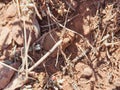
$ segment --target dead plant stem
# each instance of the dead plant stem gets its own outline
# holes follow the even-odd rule
[[[13,67],[2,62],[0,62],[0,64],[13,70],[18,72],[18,70]]]
[[[16,0],[17,6],[18,11],[17,9],[18,13],[19,19],[21,15],[20,12],[20,0]]]

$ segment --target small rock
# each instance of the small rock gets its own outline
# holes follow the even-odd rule
[[[114,84],[116,87],[120,87],[120,79],[117,79],[114,83]]]
[[[4,3],[0,3],[0,10],[6,5]]]
[[[69,83],[72,83],[72,79],[68,76],[64,76],[66,77],[62,77],[65,79],[62,85],[62,89],[65,90],[73,90],[73,88],[71,84]]]
[[[86,65],[83,63],[80,62],[75,65],[75,69],[78,73],[80,71],[81,72]]]
[[[83,72],[81,76],[81,77],[89,79],[92,75],[93,74],[93,70],[89,67],[85,67],[87,68],[84,68]]]
[[[16,6],[13,4],[11,4],[8,8],[5,13],[6,18],[10,18],[15,16],[17,12]]]
[[[9,27],[2,27],[0,31],[0,50],[3,49],[7,48],[11,43],[12,41],[12,37],[9,35],[11,31]]]

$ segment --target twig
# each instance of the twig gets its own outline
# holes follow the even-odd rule
[[[72,30],[68,28],[61,24],[62,23],[57,22],[57,20],[54,15],[50,13],[50,15],[49,15],[54,22],[55,22],[61,27],[67,30],[68,31],[69,31],[78,35],[84,39],[86,38],[81,34],[77,32],[74,30]],[[88,40],[87,39],[87,41],[88,41]]]
[[[26,21],[24,16],[23,20],[24,32],[24,54],[22,58],[22,66],[21,71],[22,73],[25,69],[26,78],[28,78],[28,53],[31,39],[31,32],[29,35],[28,41],[27,43],[27,38],[26,25],[25,21]]]
[[[55,63],[55,67],[57,67],[58,61],[60,50],[59,46],[57,52],[57,54],[56,62]]]
[[[120,42],[115,42],[113,43],[104,43],[105,47],[106,46],[118,45],[120,44]]]
[[[66,3],[70,8],[71,9],[74,11],[76,11],[72,5],[66,0],[65,3],[66,1]]]
[[[112,39],[111,43],[114,43],[114,36],[113,32],[111,33]],[[112,44],[112,49],[114,46],[114,44]]]
[[[20,10],[20,4],[19,0],[16,0],[18,12],[19,19],[21,15]]]
[[[72,62],[75,63],[79,60],[80,60],[86,55],[84,54],[88,54],[91,50],[90,47],[88,50],[87,48],[84,52],[84,53],[81,54],[75,58],[74,58]]]
[[[62,40],[59,40],[47,53],[40,59],[30,68],[29,69],[28,68],[29,72],[33,70],[35,68],[41,63],[54,51],[62,42]]]
[[[22,62],[23,60],[22,64],[23,62],[23,66],[22,66],[24,71],[25,67],[26,65],[26,77],[28,77],[27,71],[28,67],[28,63],[27,52],[28,52],[27,49],[28,48],[27,45],[27,40],[26,27],[25,19],[23,19],[24,31],[24,53],[25,51],[24,56]],[[24,18],[25,18],[25,17],[24,16]]]
[[[34,4],[34,8],[36,13],[40,20],[41,19],[42,21],[42,16],[40,15],[38,10],[37,9],[35,5]]]
[[[49,31],[51,31],[51,26],[50,23],[51,25],[50,21],[50,17],[48,15],[47,17],[49,29]],[[50,36],[53,40],[56,44],[56,41],[51,33],[49,32]],[[49,14],[50,12],[50,10],[47,3],[47,7]]]
[[[68,28],[61,24],[57,22],[57,20],[52,13],[51,15],[50,13],[52,20],[53,18],[54,23],[55,22],[61,27],[66,30],[74,33],[78,35],[86,41],[92,49],[94,53],[98,54],[97,50],[94,48],[92,44],[89,44],[91,43],[87,40],[89,39],[87,39],[81,34],[75,31]]]
[[[79,48],[82,52],[85,57],[89,60],[88,55],[87,57],[86,51],[82,49],[83,48],[79,46]]]
[[[108,47],[107,46],[106,51],[107,56],[110,60],[111,57],[109,53]]]
[[[64,38],[63,37],[66,32],[66,29],[64,29],[65,28],[67,23],[68,13],[70,9],[69,7],[68,9],[65,20],[63,29],[63,31],[60,38]]]
[[[9,65],[6,64],[2,62],[0,62],[0,64],[13,70],[18,72],[18,70]]]
[[[110,35],[108,34],[106,35],[102,38],[103,39],[97,42],[98,43],[100,43],[104,41],[110,37]]]
[[[57,23],[54,22],[49,25],[47,24],[48,25],[39,26],[43,28],[44,28],[55,25]],[[78,14],[76,15],[71,18],[67,19],[66,23],[67,21],[67,23],[71,21],[78,16],[80,15]],[[59,20],[58,23],[61,23]]]
[[[27,6],[29,6],[33,7],[35,11],[37,16],[38,16],[41,21],[42,19],[42,17],[39,12],[33,0],[31,5],[31,3]]]

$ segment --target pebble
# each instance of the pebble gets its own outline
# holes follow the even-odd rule
[[[81,76],[81,77],[89,79],[92,75],[93,74],[93,70],[89,67],[85,67],[87,68],[84,68],[83,72]]]

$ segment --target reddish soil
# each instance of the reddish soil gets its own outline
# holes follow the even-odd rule
[[[120,90],[120,46],[120,0],[47,0],[11,0],[1,0],[0,3],[0,63],[0,90],[62,90]],[[30,72],[28,72],[28,78],[25,77],[27,68],[27,64],[24,66],[23,62],[26,61],[26,56],[28,60],[28,71],[30,67],[31,67],[45,55],[51,51],[49,51],[60,39],[63,42],[45,59],[36,67]],[[23,77],[24,76],[23,80],[18,79]],[[13,71],[12,67],[15,69]]]

